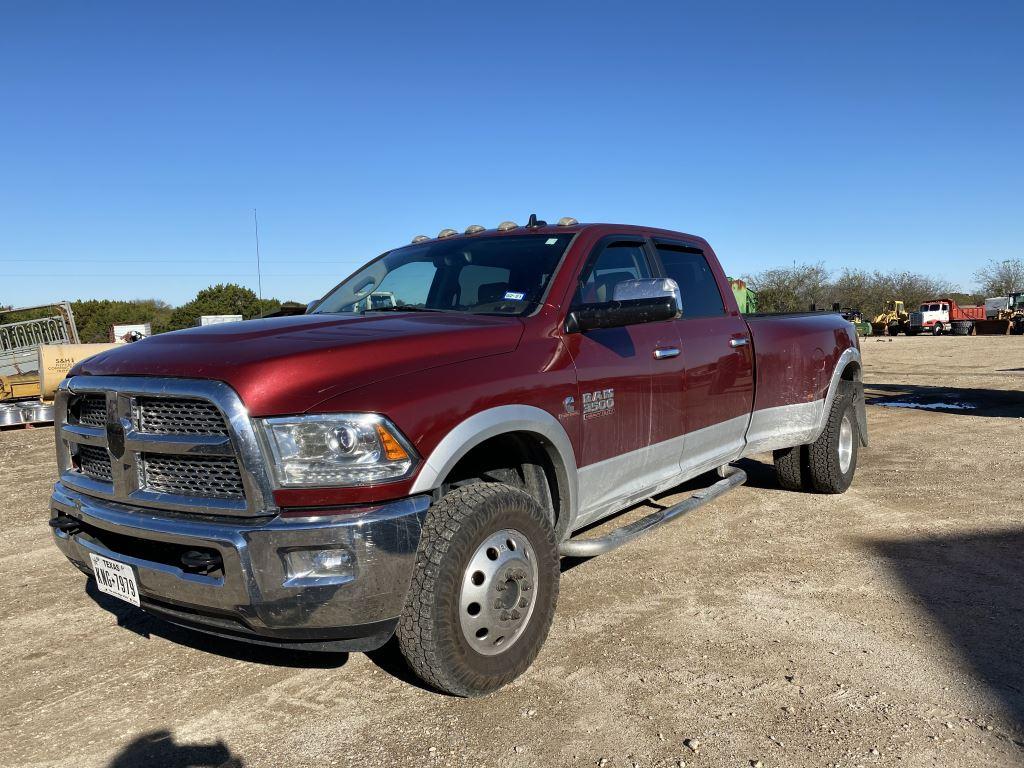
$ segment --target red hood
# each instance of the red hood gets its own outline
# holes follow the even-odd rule
[[[99,354],[75,365],[70,375],[142,375],[223,380],[237,391],[253,416],[282,415],[305,412],[328,398],[394,376],[514,350],[522,334],[524,325],[516,318],[455,314],[379,314],[357,315],[310,315],[228,323],[163,334]]]

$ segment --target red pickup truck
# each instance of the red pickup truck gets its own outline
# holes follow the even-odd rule
[[[531,217],[529,225],[447,231],[385,253],[361,268],[302,315],[219,325],[160,335],[79,362],[59,388],[55,418],[59,480],[52,494],[50,523],[60,549],[104,591],[177,624],[232,638],[302,649],[373,650],[394,636],[414,672],[438,689],[461,695],[486,694],[515,678],[531,664],[547,634],[557,600],[560,556],[603,552],[741,482],[743,472],[727,465],[749,454],[773,451],[779,482],[788,489],[838,493],[849,487],[866,433],[859,344],[852,325],[833,312],[741,317],[718,259],[700,237],[654,228],[560,221],[552,226]],[[724,477],[694,499],[596,539],[573,534],[650,496],[715,469]]]

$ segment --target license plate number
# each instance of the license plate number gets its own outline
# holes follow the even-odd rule
[[[136,606],[140,606],[139,595],[134,572],[130,565],[109,559],[105,557],[90,553],[91,562],[97,586],[100,591],[123,600]]]

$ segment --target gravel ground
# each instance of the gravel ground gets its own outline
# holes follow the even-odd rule
[[[902,337],[863,341],[869,401],[932,405],[932,409],[868,406],[872,446],[863,452],[853,488],[837,498],[779,491],[766,456],[744,461],[749,485],[611,554],[564,567],[559,608],[550,637],[532,669],[510,687],[485,699],[461,700],[426,692],[409,679],[393,652],[320,656],[270,650],[210,639],[160,623],[96,593],[52,545],[46,523],[48,489],[53,481],[52,428],[0,432],[0,478],[3,687],[0,763],[5,766],[311,766],[384,765],[635,766],[1011,766],[1024,761],[1024,338]]]

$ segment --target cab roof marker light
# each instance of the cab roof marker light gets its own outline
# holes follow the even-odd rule
[[[411,242],[415,244],[427,241],[430,239],[428,236],[420,234],[414,237]]]
[[[561,217],[557,222],[556,226],[564,227],[577,225],[578,223],[577,219],[570,217]]]
[[[497,230],[503,232],[512,230],[518,228],[518,226],[515,222],[511,221],[503,221],[498,225]]]
[[[476,234],[485,230],[485,228],[480,225],[474,224],[467,227],[464,234],[469,235]]]
[[[455,229],[445,228],[440,231],[437,237],[439,239],[443,239],[451,237],[457,235],[458,233]]]

